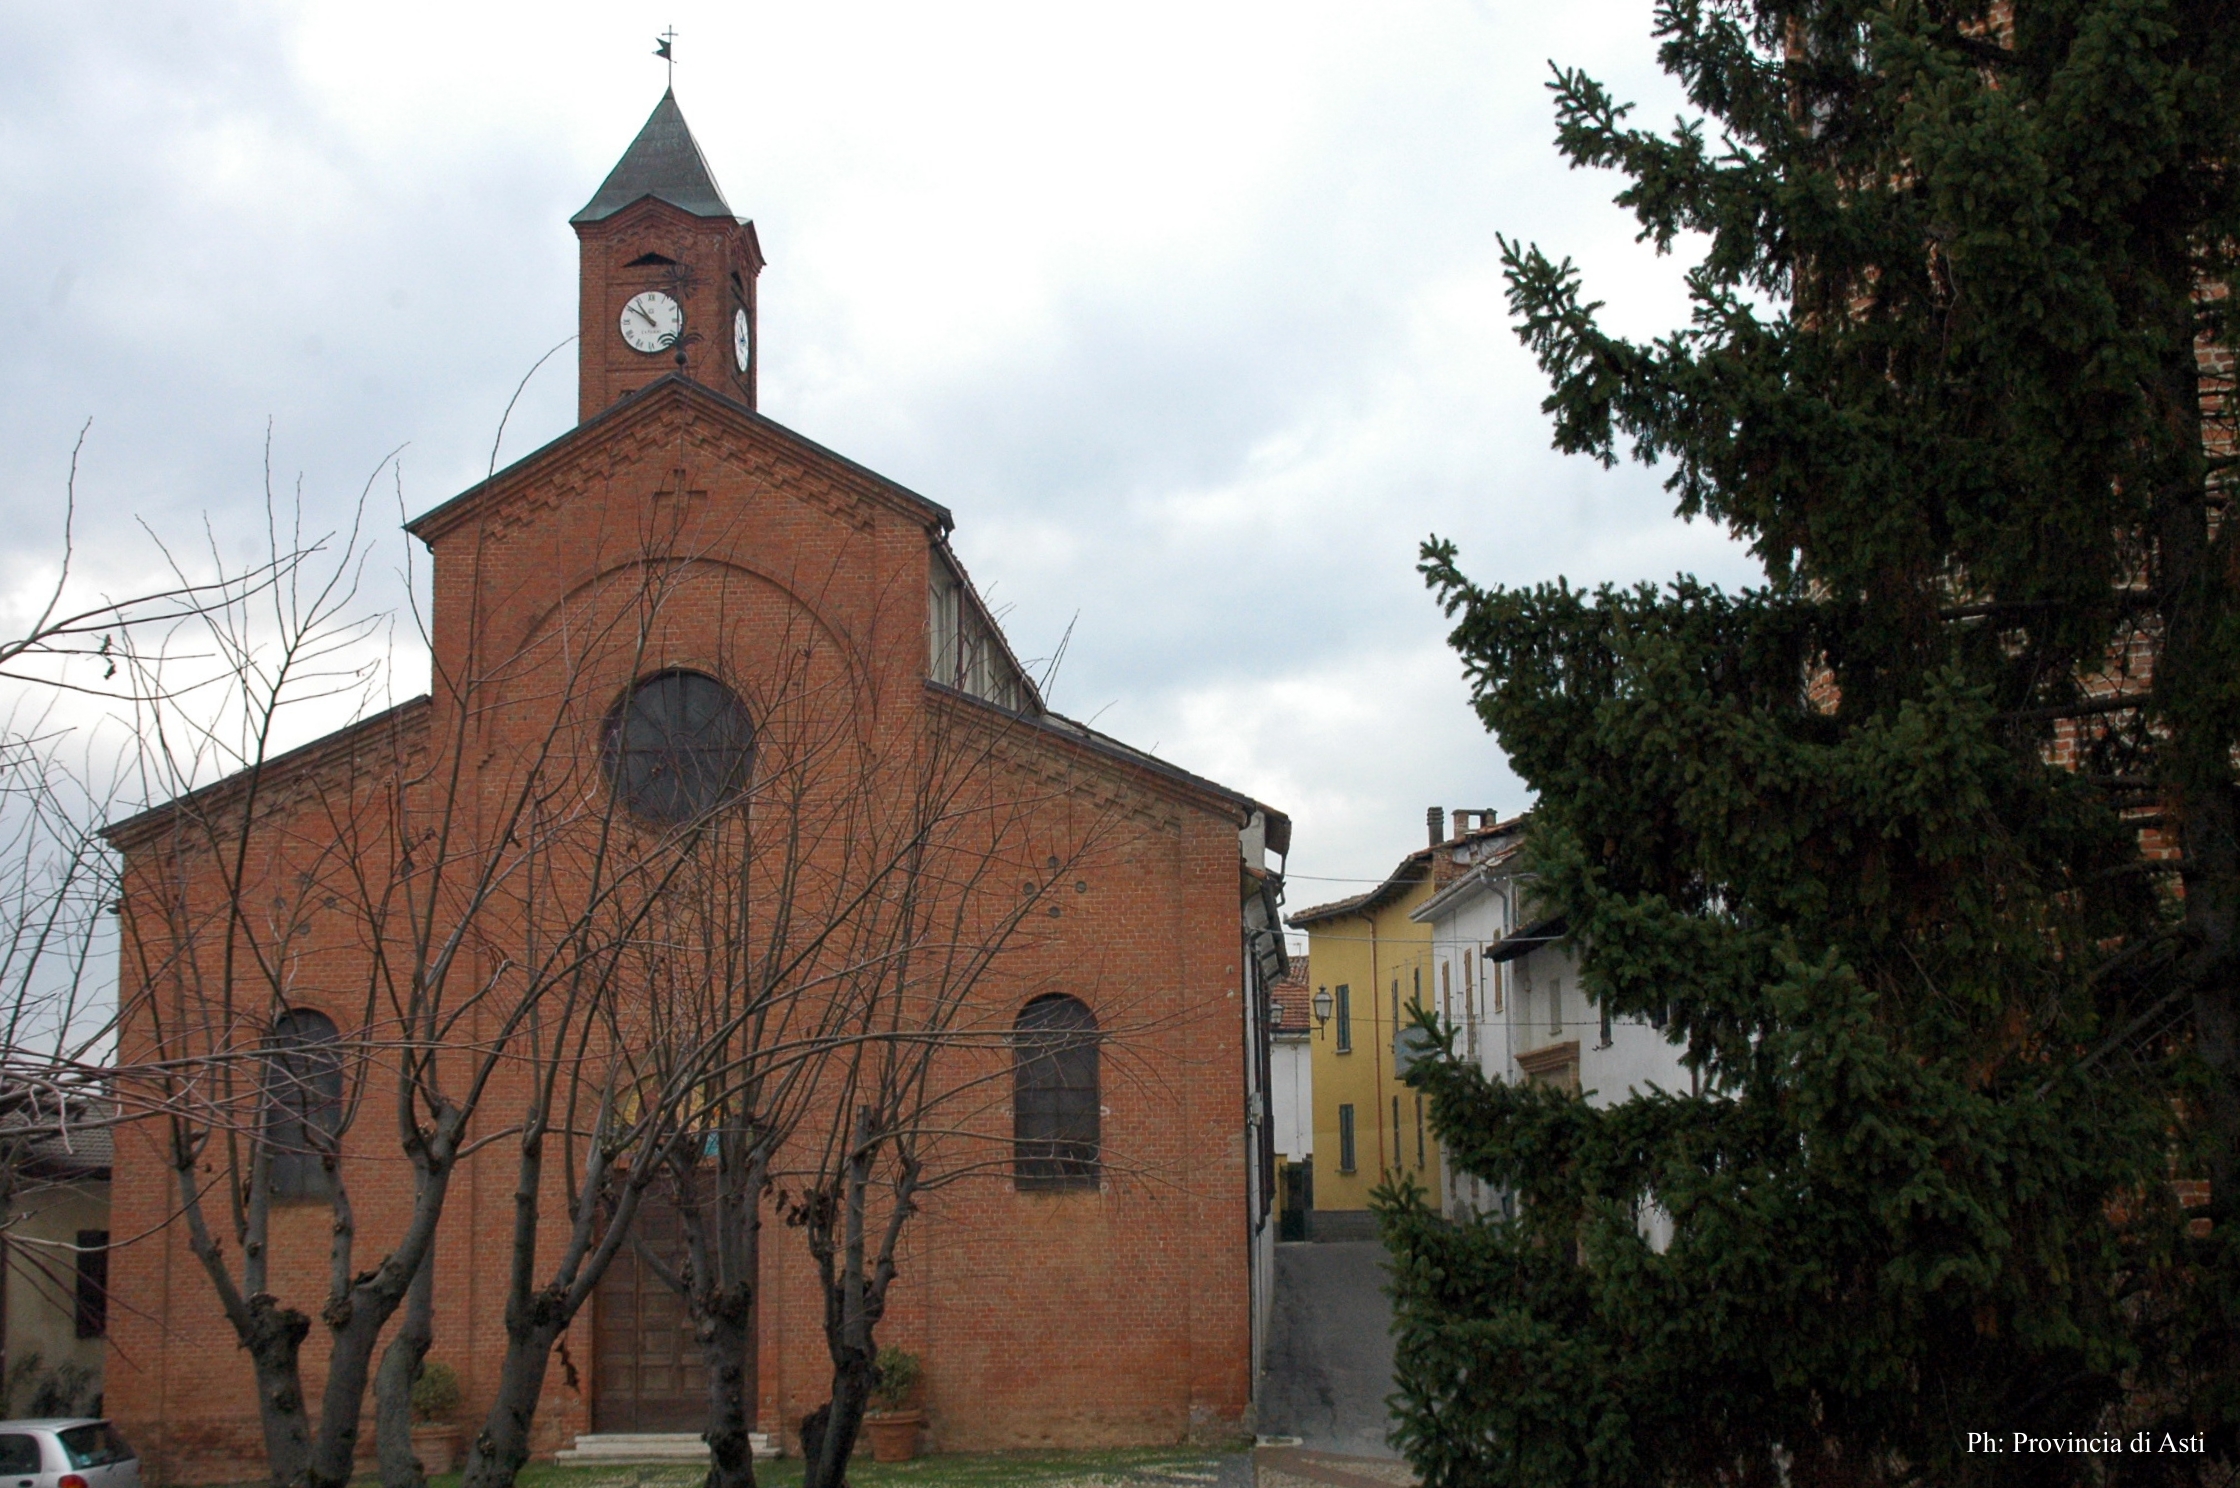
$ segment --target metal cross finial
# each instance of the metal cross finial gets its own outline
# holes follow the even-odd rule
[[[673,43],[677,35],[672,24],[666,31],[658,36],[654,55],[664,60],[668,69],[668,83],[673,89],[674,68]]]

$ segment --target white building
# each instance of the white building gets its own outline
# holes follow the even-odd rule
[[[1518,864],[1526,818],[1519,817],[1487,831],[1481,814],[1475,833],[1457,821],[1454,854],[1468,870],[1412,913],[1411,919],[1432,926],[1434,994],[1441,1019],[1460,1030],[1458,1049],[1493,1079],[1536,1082],[1584,1094],[1591,1105],[1610,1106],[1648,1089],[1692,1089],[1691,1073],[1681,1064],[1683,1048],[1667,1040],[1663,1029],[1638,1015],[1614,1017],[1586,997],[1563,920],[1536,913],[1529,880]],[[1448,1172],[1444,1186],[1450,1216],[1487,1212],[1505,1200],[1470,1175]],[[1661,1215],[1644,1221],[1653,1237],[1664,1227]]]
[[[1279,1185],[1277,1204],[1284,1238],[1305,1238],[1306,1212],[1312,1208],[1313,1161],[1312,1018],[1308,957],[1301,955],[1291,957],[1288,975],[1270,985],[1270,1114]]]
[[[1291,958],[1289,975],[1271,986],[1271,1108],[1275,1150],[1279,1161],[1297,1164],[1309,1161],[1313,1154],[1313,1120],[1311,1042],[1313,1028],[1309,996],[1308,958],[1302,955]]]

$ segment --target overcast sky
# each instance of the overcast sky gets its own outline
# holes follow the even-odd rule
[[[1496,233],[1577,258],[1616,326],[1649,335],[1685,318],[1679,264],[1636,243],[1609,176],[1568,171],[1552,149],[1547,62],[1585,66],[1661,123],[1679,101],[1654,64],[1649,3],[973,3],[225,4],[222,0],[0,1],[0,596],[19,613],[54,565],[70,445],[91,418],[78,495],[88,584],[121,592],[146,576],[153,555],[132,524],[191,539],[205,519],[237,556],[255,549],[267,425],[278,478],[331,523],[400,444],[404,507],[425,511],[482,474],[501,412],[525,371],[576,326],[575,240],[568,227],[662,92],[654,33],[676,27],[678,98],[735,212],[754,219],[770,263],[762,278],[762,411],[954,509],[957,547],[1028,659],[1074,628],[1053,704],[1293,814],[1293,907],[1348,893],[1420,843],[1425,805],[1522,808],[1526,796],[1473,716],[1438,612],[1413,571],[1417,542],[1439,532],[1483,581],[1751,578],[1749,561],[1715,529],[1676,521],[1656,471],[1605,470],[1549,450],[1542,381],[1506,320]],[[563,353],[529,382],[499,458],[525,454],[572,423],[574,357]],[[387,485],[369,608],[397,605],[406,550]],[[423,658],[397,659],[396,695],[424,686]]]

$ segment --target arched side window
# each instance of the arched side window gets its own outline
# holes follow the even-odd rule
[[[751,775],[753,731],[744,703],[722,683],[701,673],[680,670],[654,674],[635,683],[608,720],[602,758],[612,786],[625,806],[639,818],[670,824],[689,822],[734,802],[745,792]]]
[[[1015,1021],[1015,1180],[1018,1190],[1095,1189],[1099,1183],[1101,1141],[1098,1032],[1095,1017],[1086,1005],[1069,995],[1051,994],[1029,1001]]]
[[[264,1133],[269,1155],[269,1193],[273,1199],[321,1199],[331,1196],[332,1184],[327,1163],[340,1131],[344,1112],[344,1073],[335,1022],[316,1010],[299,1008],[285,1011],[275,1020],[264,1058]]]

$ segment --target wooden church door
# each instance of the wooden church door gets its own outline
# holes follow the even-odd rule
[[[595,1358],[593,1430],[598,1433],[700,1433],[707,1425],[707,1372],[679,1295],[639,1258],[635,1246],[625,1246],[617,1253],[595,1292]],[[684,1249],[678,1215],[668,1196],[648,1190],[635,1224],[641,1241],[673,1268],[681,1264]]]

